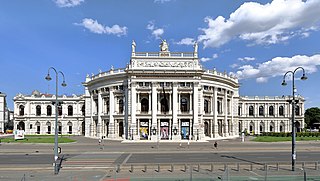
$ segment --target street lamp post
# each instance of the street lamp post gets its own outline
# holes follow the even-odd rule
[[[52,80],[52,78],[50,76],[50,69],[54,70],[54,71],[56,74],[56,91],[55,108],[55,130],[54,147],[54,174],[58,174],[58,170],[59,171],[57,162],[58,156],[58,122],[58,74],[60,73],[62,75],[63,79],[63,81],[61,85],[64,87],[66,86],[65,79],[63,72],[59,71],[52,67],[51,66],[48,70],[48,73],[46,77],[44,78],[48,81]]]
[[[295,144],[296,140],[295,125],[295,94],[297,90],[296,91],[295,82],[295,75],[296,71],[300,69],[303,71],[303,76],[302,74],[301,80],[306,80],[307,78],[306,74],[305,76],[305,72],[304,68],[300,67],[298,67],[293,71],[288,71],[284,74],[282,84],[284,86],[288,85],[287,84],[285,80],[286,76],[290,73],[292,74],[292,110],[292,171],[295,171],[295,167],[296,153]]]

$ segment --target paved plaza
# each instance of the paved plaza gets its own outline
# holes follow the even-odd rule
[[[218,140],[218,149],[213,146],[214,141],[202,142],[170,142],[166,141],[158,142],[134,142],[128,141],[124,142],[118,141],[105,140],[99,145],[97,140],[78,136],[70,137],[77,140],[75,143],[59,144],[62,150],[60,155],[61,161],[61,168],[58,175],[53,175],[52,159],[53,161],[53,144],[32,144],[10,143],[2,143],[0,147],[0,180],[18,180],[22,179],[29,180],[109,180],[123,178],[123,179],[138,180],[173,180],[189,180],[191,176],[195,180],[206,180],[237,176],[238,180],[242,175],[245,178],[251,177],[254,178],[264,178],[268,173],[268,177],[275,175],[280,175],[288,177],[293,175],[296,179],[303,175],[302,167],[307,171],[308,175],[320,178],[318,162],[320,157],[320,143],[316,141],[302,142],[297,142],[297,167],[296,172],[290,171],[291,157],[291,142],[269,143],[258,143],[250,141],[241,142],[240,139],[222,140]]]

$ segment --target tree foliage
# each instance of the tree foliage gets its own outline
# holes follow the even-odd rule
[[[307,126],[307,128],[312,128],[314,123],[320,123],[320,108],[316,107],[314,107],[307,109],[305,112],[305,122]]]

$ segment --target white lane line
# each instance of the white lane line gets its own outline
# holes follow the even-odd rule
[[[130,153],[122,163],[123,164],[127,162],[128,160],[132,155],[132,153]]]

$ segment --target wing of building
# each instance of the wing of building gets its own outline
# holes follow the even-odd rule
[[[150,140],[154,141],[161,140],[197,140],[220,139],[238,137],[241,132],[246,131],[256,135],[265,132],[291,132],[291,118],[290,97],[239,97],[239,83],[237,78],[226,73],[220,73],[215,70],[205,70],[201,65],[198,58],[197,45],[195,43],[193,52],[170,52],[168,44],[163,41],[158,52],[136,52],[136,43],[132,42],[132,53],[130,61],[126,68],[120,69],[112,68],[108,71],[87,76],[83,84],[85,88],[85,94],[81,96],[58,98],[63,101],[62,108],[62,114],[59,118],[61,134],[83,134],[88,137],[133,140]],[[45,114],[55,96],[16,95],[15,100],[15,121],[16,128],[23,124],[27,134],[44,133],[53,134],[54,115]],[[299,131],[304,125],[304,98],[298,97],[299,102],[296,108],[297,119],[296,124]],[[68,116],[68,108],[71,104],[75,114]],[[41,111],[40,115],[36,114],[39,106]],[[28,111],[21,115],[21,110]],[[70,125],[74,126],[70,133]]]

